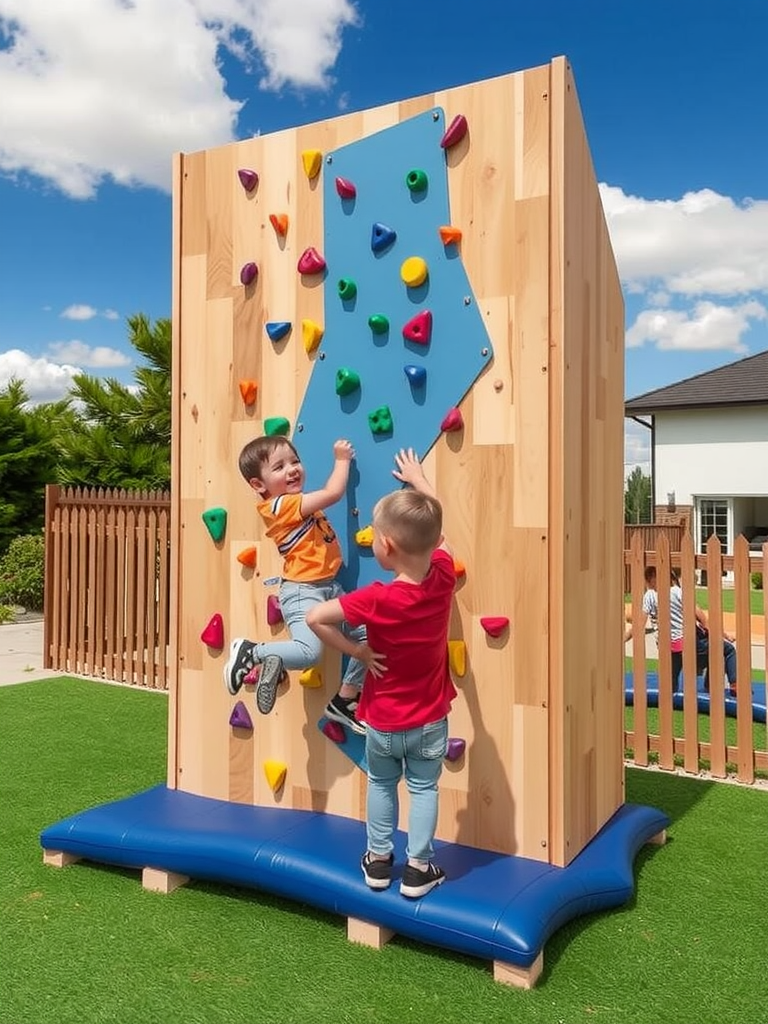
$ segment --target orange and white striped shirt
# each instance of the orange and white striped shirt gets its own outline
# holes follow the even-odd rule
[[[296,582],[314,582],[335,577],[342,563],[341,549],[332,526],[321,510],[307,517],[301,515],[302,494],[283,494],[257,503],[257,510],[264,521],[267,536],[274,540],[283,559],[283,578]]]

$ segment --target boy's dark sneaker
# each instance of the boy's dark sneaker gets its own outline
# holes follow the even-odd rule
[[[238,693],[242,686],[248,673],[253,669],[255,664],[254,653],[254,645],[248,639],[236,638],[230,644],[230,656],[223,669],[223,677],[228,691],[234,695]]]
[[[269,655],[260,664],[260,669],[256,691],[256,704],[259,711],[263,714],[269,714],[273,709],[276,699],[277,688],[283,676],[284,672],[282,659],[278,656]]]
[[[417,898],[425,895],[446,880],[446,876],[443,870],[430,862],[425,870],[421,870],[409,864],[405,866],[400,887],[400,893],[404,896],[411,898]]]
[[[328,702],[323,712],[327,718],[343,724],[355,733],[362,736],[366,734],[365,724],[361,722],[354,716],[359,702],[356,697],[350,698],[344,698],[337,694]]]
[[[386,860],[374,859],[367,850],[361,861],[361,867],[368,887],[373,889],[382,890],[390,886],[394,858],[392,852]]]

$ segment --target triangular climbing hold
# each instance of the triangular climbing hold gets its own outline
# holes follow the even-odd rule
[[[326,267],[326,262],[322,255],[313,247],[308,247],[302,254],[296,267],[301,275],[313,275],[322,272]]]
[[[288,419],[284,417],[269,417],[264,420],[263,429],[266,436],[288,435],[290,429],[290,423]]]
[[[394,230],[379,222],[375,222],[372,227],[371,240],[371,248],[374,253],[378,253],[384,250],[393,244],[397,236]]]
[[[441,432],[454,432],[462,429],[464,425],[463,418],[460,410],[454,406],[446,415],[440,425]]]
[[[245,704],[241,701],[237,701],[233,708],[230,716],[229,723],[232,727],[253,730],[253,722]]]
[[[227,521],[227,511],[223,508],[217,507],[206,510],[202,513],[202,518],[214,542],[219,542],[224,537]]]
[[[302,162],[306,175],[310,180],[314,178],[319,174],[322,164],[322,151],[315,149],[302,150]]]
[[[267,759],[264,763],[264,769],[267,780],[270,787],[275,794],[281,788],[284,783],[287,771],[287,766],[282,762]]]
[[[331,720],[327,720],[322,727],[322,731],[328,738],[337,743],[343,743],[346,739],[346,733],[344,727],[338,722]]]
[[[256,401],[258,390],[258,385],[256,381],[250,380],[241,380],[239,383],[239,388],[244,404],[247,406],[253,405]]]
[[[317,666],[313,666],[302,671],[299,677],[299,683],[303,686],[310,688],[318,688],[323,685],[321,671]]]
[[[449,665],[451,670],[457,677],[463,677],[466,672],[466,646],[464,640],[448,640]]]
[[[441,140],[440,145],[444,149],[453,146],[463,139],[467,132],[468,128],[468,124],[465,116],[461,114],[455,116],[451,123],[446,130]]]
[[[415,316],[405,324],[402,330],[403,336],[405,340],[425,345],[429,344],[431,338],[432,324],[432,313],[428,310],[424,310]]]
[[[258,551],[257,546],[249,546],[241,551],[237,556],[237,561],[244,566],[250,568],[256,568]]]
[[[288,226],[288,215],[284,213],[279,214],[270,214],[269,219],[272,226],[278,236],[283,237],[287,234]]]
[[[223,620],[221,614],[215,613],[201,634],[201,641],[211,648],[222,649],[224,645],[224,631]]]
[[[444,246],[454,245],[461,241],[462,235],[461,229],[449,225],[439,226],[439,235]]]
[[[354,183],[342,177],[336,177],[335,182],[337,193],[343,199],[354,199],[356,196],[356,187]]]
[[[266,332],[271,341],[275,342],[281,340],[291,329],[291,322],[285,321],[267,322],[265,325]]]
[[[494,617],[480,617],[480,623],[482,627],[488,635],[494,638],[498,638],[502,634],[509,624],[509,617],[496,616]]]
[[[258,184],[259,180],[259,176],[257,172],[253,170],[244,168],[238,170],[238,177],[245,191],[250,192],[254,190]]]
[[[284,621],[279,599],[276,595],[270,595],[267,597],[266,610],[267,623],[271,626],[278,625]]]
[[[451,762],[455,762],[461,757],[465,750],[466,746],[466,742],[464,739],[460,738],[449,737],[447,743],[447,750],[445,755],[445,759]]]
[[[462,576],[466,574],[466,568],[464,564],[458,559],[454,559],[453,564],[454,569],[454,573],[457,579]]]
[[[323,327],[311,320],[306,319],[302,321],[302,335],[305,352],[310,353],[316,349],[319,345],[324,333]]]

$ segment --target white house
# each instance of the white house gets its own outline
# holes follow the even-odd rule
[[[768,351],[632,398],[625,403],[625,414],[648,427],[651,432],[651,447],[654,518],[655,522],[688,522],[698,552],[713,532],[719,537],[726,553],[733,553],[734,538],[743,532],[755,550],[768,538]]]

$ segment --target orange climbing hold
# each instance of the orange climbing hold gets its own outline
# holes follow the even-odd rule
[[[462,235],[461,229],[450,225],[439,226],[438,230],[442,242],[444,246],[456,244],[461,241]]]
[[[258,390],[258,385],[256,381],[252,380],[241,380],[239,383],[239,388],[244,404],[247,406],[253,405],[256,401]]]
[[[289,220],[287,214],[282,213],[280,214],[270,214],[269,217],[270,222],[277,235],[283,237],[287,234]]]
[[[241,551],[237,556],[237,561],[244,566],[250,568],[255,568],[257,564],[258,550],[256,546],[249,546]]]
[[[490,617],[480,617],[480,623],[482,627],[488,635],[494,638],[500,637],[509,624],[509,618],[501,616],[494,616]]]
[[[466,574],[466,568],[464,564],[458,559],[454,559],[453,563],[454,573],[457,579],[462,576]]]

